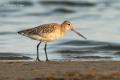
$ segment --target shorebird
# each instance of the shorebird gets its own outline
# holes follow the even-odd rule
[[[73,27],[71,22],[69,21],[65,21],[61,24],[55,23],[50,23],[41,25],[34,28],[32,28],[24,30],[18,32],[18,34],[20,34],[24,36],[28,37],[35,40],[40,41],[37,45],[37,56],[36,61],[40,61],[39,56],[39,52],[38,48],[39,50],[39,46],[41,43],[42,42],[46,43],[45,44],[44,50],[45,52],[46,57],[46,61],[48,61],[48,58],[46,50],[47,44],[49,42],[57,40],[64,37],[65,32],[69,30],[70,30],[76,33],[80,36],[84,38],[85,39],[87,38],[83,36],[83,35],[76,31],[77,30]]]

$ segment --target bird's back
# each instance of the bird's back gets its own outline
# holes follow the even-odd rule
[[[34,29],[36,33],[34,33],[42,36],[43,34],[47,34],[55,32],[55,31],[61,27],[60,24],[55,23],[52,23],[48,24],[44,24],[37,27],[33,28]]]

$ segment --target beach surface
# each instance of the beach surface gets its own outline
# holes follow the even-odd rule
[[[42,62],[44,61],[39,62],[29,61],[31,62],[27,62],[19,61],[21,62],[16,61],[12,61],[6,62],[8,61],[4,61],[0,62],[0,80],[120,80],[120,61],[66,61],[58,62],[54,61]]]

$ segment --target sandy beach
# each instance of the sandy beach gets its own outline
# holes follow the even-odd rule
[[[40,61],[42,62],[22,62],[24,61],[18,62],[13,62],[9,61],[11,62],[0,62],[0,80],[120,80],[120,61],[68,61],[58,62],[52,61],[46,62]]]

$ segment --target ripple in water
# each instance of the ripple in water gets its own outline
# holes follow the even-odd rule
[[[100,60],[111,60],[116,57],[119,57],[115,55],[118,54],[119,54],[120,46],[120,44],[112,43],[105,42],[93,41],[86,41],[72,40],[73,41],[69,41],[57,44],[55,45],[60,45],[64,47],[58,48],[60,49],[54,51],[55,53],[59,53],[64,57],[70,59],[70,58],[74,60],[75,59],[82,60],[80,59],[88,60],[92,60],[90,59],[95,60],[93,59]]]
[[[40,1],[40,4],[47,5],[61,5],[66,6],[64,5],[71,6],[76,6],[87,7],[91,7],[97,5],[95,3],[89,2],[85,1],[87,2],[83,1]]]

